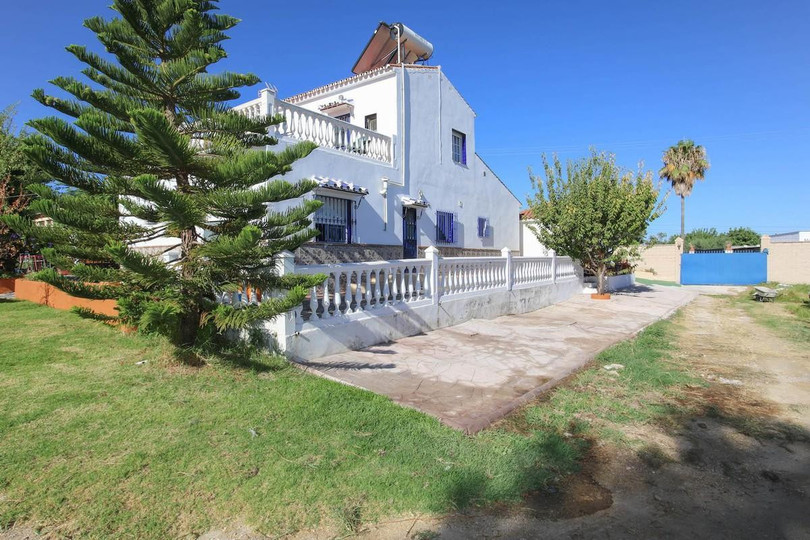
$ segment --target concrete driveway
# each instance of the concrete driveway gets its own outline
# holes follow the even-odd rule
[[[608,301],[591,300],[590,295],[578,295],[566,301],[528,314],[507,316],[491,320],[472,320],[462,324],[363,350],[334,355],[300,364],[322,376],[388,396],[397,403],[417,409],[438,418],[447,425],[472,433],[477,432],[548,389],[585,364],[601,351],[615,343],[629,338],[653,322],[666,317],[695,298],[699,292],[681,287],[640,286],[617,293]]]

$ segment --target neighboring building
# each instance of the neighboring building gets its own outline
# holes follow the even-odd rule
[[[39,214],[38,214],[31,220],[35,226],[53,226],[53,219],[49,217]]]
[[[541,243],[531,228],[539,223],[533,217],[531,209],[526,209],[519,212],[520,224],[520,250],[522,256],[535,257],[544,257],[553,255],[553,250],[549,249]]]
[[[777,234],[770,235],[770,239],[771,243],[781,243],[804,242],[810,242],[810,231],[796,231],[787,233]]]
[[[281,100],[274,89],[261,89],[259,98],[235,107],[247,115],[281,114],[287,120],[277,128],[278,145],[267,149],[274,152],[303,139],[319,145],[311,155],[296,162],[287,179],[313,178],[321,185],[311,194],[325,203],[312,218],[320,236],[295,252],[299,263],[313,263],[418,257],[427,245],[435,245],[443,256],[476,255],[499,255],[502,248],[520,249],[519,201],[476,153],[475,113],[438,66],[390,63],[397,60],[397,32],[402,34],[401,56],[406,62],[429,57],[433,47],[403,26],[381,24],[353,69],[356,75]]]

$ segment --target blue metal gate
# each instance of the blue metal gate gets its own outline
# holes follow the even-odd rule
[[[749,285],[761,283],[767,281],[767,252],[759,253],[694,253],[681,255],[681,283],[685,285]]]

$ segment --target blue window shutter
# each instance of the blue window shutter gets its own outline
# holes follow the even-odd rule
[[[462,163],[465,164],[467,163],[466,139],[466,135],[462,135],[461,141],[462,143]]]

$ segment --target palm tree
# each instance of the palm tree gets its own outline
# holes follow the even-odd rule
[[[676,145],[670,147],[664,153],[662,159],[664,165],[659,172],[660,178],[670,182],[674,191],[681,199],[681,239],[685,236],[684,218],[685,212],[685,197],[690,195],[696,180],[704,180],[705,174],[710,167],[706,151],[703,146],[695,145],[694,140],[680,140]]]

